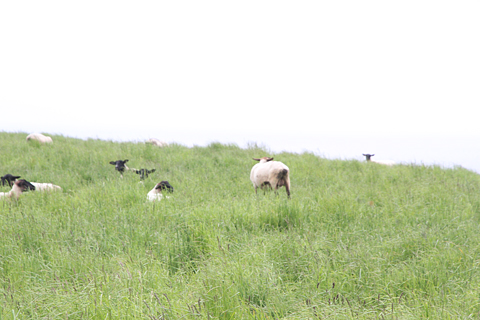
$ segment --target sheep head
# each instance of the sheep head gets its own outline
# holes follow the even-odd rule
[[[35,191],[35,186],[33,185],[29,182],[24,179],[20,179],[20,180],[15,181],[15,185],[18,187],[24,192],[31,190]]]
[[[156,189],[161,191],[166,190],[170,192],[173,192],[174,190],[174,188],[170,185],[168,181],[162,181],[156,185],[155,188]]]
[[[364,154],[362,155],[366,157],[366,160],[370,160],[372,156],[376,155],[374,154]]]
[[[1,177],[1,183],[3,187],[5,184],[6,181],[11,188],[16,179],[20,178],[20,176],[14,176],[10,174],[7,174]]]
[[[140,175],[140,179],[142,180],[146,177],[148,177],[148,175],[156,171],[155,169],[150,170],[146,169],[138,169],[140,170],[135,170],[135,173]]]
[[[126,168],[125,163],[129,161],[128,159],[124,160],[120,160],[112,161],[108,162],[112,165],[115,165],[115,170],[119,171],[120,172],[124,172],[125,168]]]

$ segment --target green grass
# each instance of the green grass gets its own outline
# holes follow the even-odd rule
[[[0,319],[423,319],[480,319],[480,235],[478,226],[480,213],[480,176],[463,168],[445,169],[434,166],[399,165],[392,167],[357,161],[327,160],[309,153],[298,154],[282,153],[272,156],[288,165],[291,171],[292,199],[288,200],[283,187],[278,196],[271,192],[255,194],[249,178],[250,170],[255,163],[251,158],[273,154],[253,144],[248,149],[214,143],[206,147],[189,148],[179,145],[161,148],[141,143],[118,143],[96,140],[83,140],[54,136],[52,146],[25,142],[26,134],[0,132],[0,174],[17,174],[30,181],[55,183],[64,189],[61,193],[25,193],[18,202],[0,200]],[[156,168],[156,172],[140,184],[138,175],[127,172],[122,180],[109,161],[130,158],[129,166]],[[157,203],[146,202],[146,193],[160,180],[167,180],[176,188],[172,197]]]

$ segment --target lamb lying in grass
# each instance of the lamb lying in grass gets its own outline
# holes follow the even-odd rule
[[[11,191],[4,193],[6,192],[1,192],[0,195],[0,199],[5,198],[3,199],[8,198],[16,200],[18,200],[21,194],[29,190],[35,190],[35,187],[32,185],[27,181],[23,179],[19,179],[21,180],[16,180],[13,184]]]
[[[150,201],[159,201],[164,198],[162,192],[165,191],[172,193],[175,189],[170,185],[168,181],[162,181],[156,185],[147,195],[147,200]],[[166,196],[164,197],[168,198],[170,197]]]

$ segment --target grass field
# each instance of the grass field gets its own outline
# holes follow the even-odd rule
[[[62,193],[27,192],[17,201],[0,201],[0,319],[426,319],[480,319],[480,176],[467,170],[413,165],[384,166],[366,162],[323,159],[312,154],[271,153],[255,145],[243,150],[236,146],[213,143],[206,147],[188,147],[177,145],[161,148],[141,143],[120,143],[96,140],[83,140],[54,136],[51,146],[25,142],[26,134],[0,132],[0,175],[12,173],[34,182],[51,182],[64,188]],[[255,194],[249,176],[255,158],[269,155],[289,166],[292,186],[292,198],[288,200],[283,187],[278,196],[271,192]],[[122,180],[109,161],[130,158],[129,167],[155,168],[156,172],[141,184],[137,175],[127,172]],[[176,188],[170,199],[155,203],[146,202],[146,193],[162,180],[167,180]]]

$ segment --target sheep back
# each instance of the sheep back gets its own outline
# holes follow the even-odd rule
[[[390,166],[392,166],[396,164],[396,162],[392,160],[373,160],[372,158],[371,162],[372,162],[385,165]]]
[[[55,185],[51,183],[46,183],[30,182],[34,187],[35,185],[35,190],[40,191],[62,191],[62,188],[59,186]]]
[[[164,147],[168,146],[168,143],[155,138],[152,138],[145,142],[159,147]]]
[[[29,134],[26,138],[26,142],[27,141],[33,140],[43,144],[44,143],[51,143],[53,142],[52,138],[44,135],[40,133],[31,133],[33,134]]]
[[[289,190],[290,184],[289,173],[289,169],[286,165],[281,162],[277,161],[269,161],[267,162],[261,162],[253,166],[251,171],[250,178],[255,188],[262,188],[269,184],[273,188],[276,190],[282,186],[286,186]]]

